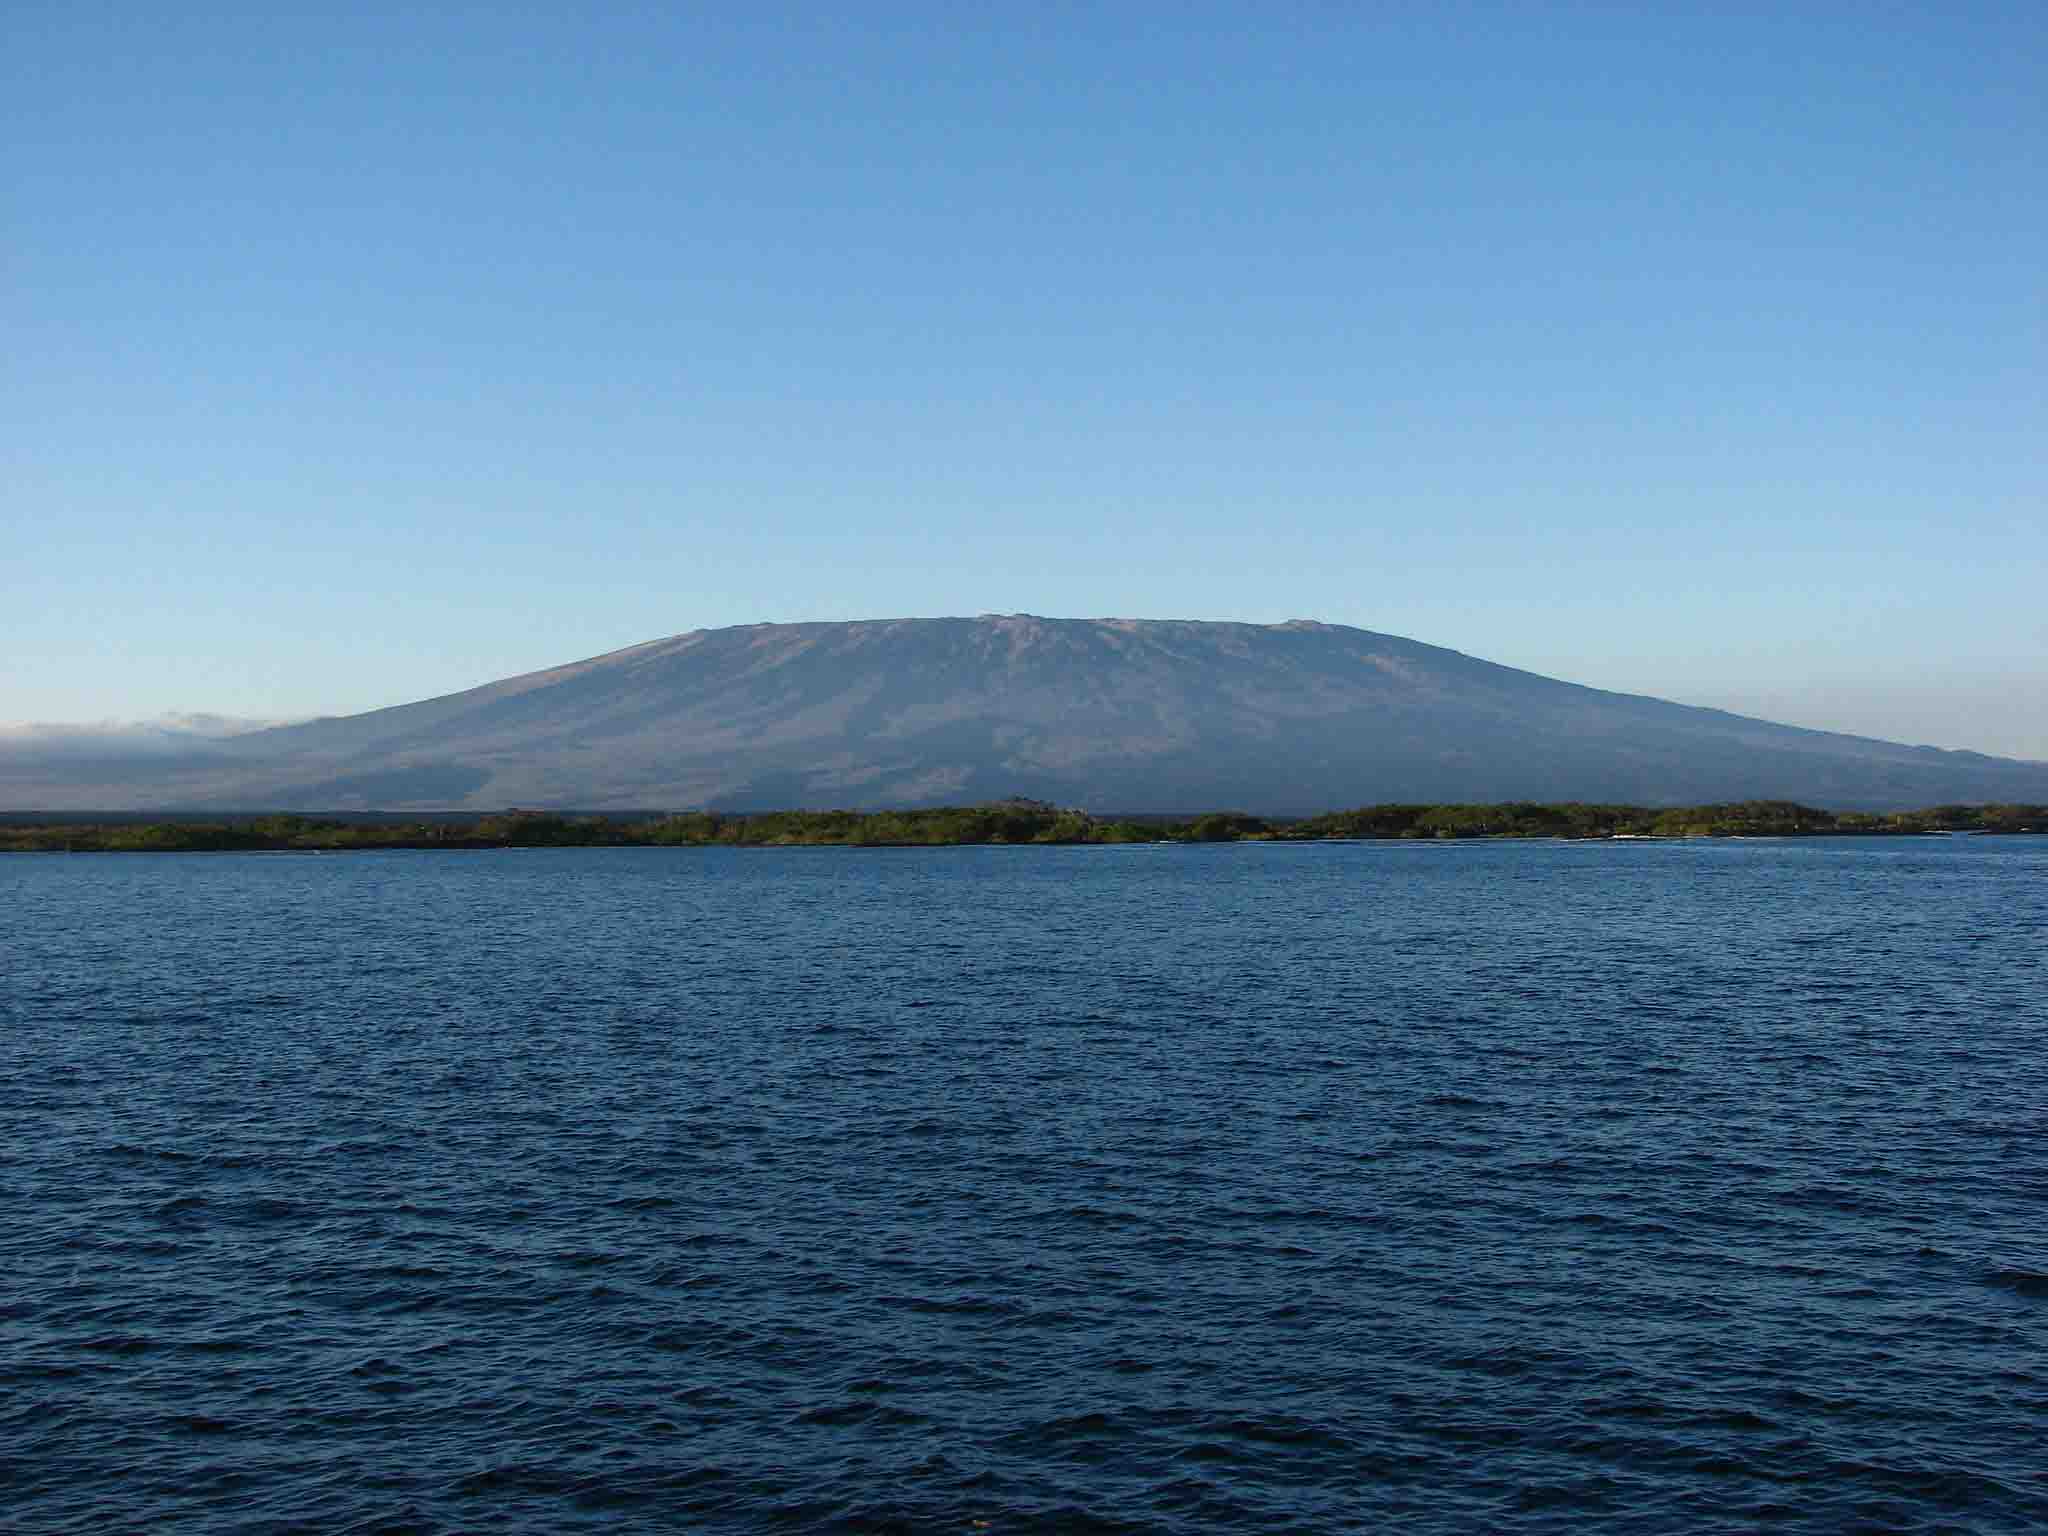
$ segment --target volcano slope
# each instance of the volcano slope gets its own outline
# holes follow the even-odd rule
[[[1952,801],[2048,800],[2048,766],[1810,730],[1559,681],[1398,637],[1308,620],[1271,625],[1192,621],[1051,619],[1022,615],[749,626],[695,631],[426,701],[237,736],[182,755],[127,762],[0,757],[0,806],[23,809],[485,809],[536,805],[585,809],[907,807],[1023,795],[1096,811],[1303,813],[1383,801],[1587,800],[1663,805],[1778,797],[1839,809],[1888,809]]]

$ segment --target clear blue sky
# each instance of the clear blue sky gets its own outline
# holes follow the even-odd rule
[[[2027,3],[1903,6],[1011,5],[441,7],[16,4],[0,20],[0,119],[6,142],[0,381],[0,720],[74,720],[197,708],[263,716],[345,712],[431,695],[702,625],[990,611],[1352,622],[1572,679],[1907,739],[2048,757],[2048,7]]]

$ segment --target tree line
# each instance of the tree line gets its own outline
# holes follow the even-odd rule
[[[685,811],[662,816],[617,817],[513,810],[464,821],[366,821],[317,816],[275,815],[207,821],[35,824],[0,817],[0,852],[253,851],[336,851],[369,849],[636,846],[825,846],[882,847],[1232,842],[1254,840],[1553,838],[1579,839],[2048,832],[2048,805],[1948,805],[1889,813],[1835,812],[1775,799],[1668,808],[1579,803],[1379,804],[1289,820],[1221,811],[1186,818],[1142,817],[1107,818],[1038,801],[1010,800],[980,805],[895,811],[805,810],[750,812]]]

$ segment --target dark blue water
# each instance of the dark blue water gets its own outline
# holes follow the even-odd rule
[[[2041,1530],[2048,1506],[2048,838],[1659,844],[37,857],[0,860],[0,1521],[21,1531],[1432,1531]]]

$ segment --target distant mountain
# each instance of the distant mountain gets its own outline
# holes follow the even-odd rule
[[[1023,795],[1096,810],[1307,812],[1379,801],[1602,800],[1654,805],[1770,797],[1854,810],[1991,800],[2048,801],[2048,766],[1823,732],[1561,682],[1402,638],[1305,620],[1275,625],[1185,621],[1049,619],[1021,615],[751,626],[696,631],[418,703],[217,739],[141,758],[72,756],[60,766],[0,741],[0,806],[30,809],[762,808],[915,806]]]
[[[190,749],[198,742],[228,738],[295,722],[287,720],[227,716],[201,712],[170,712],[146,720],[109,720],[81,723],[24,722],[0,725],[0,764],[31,759],[46,761],[173,755]]]

